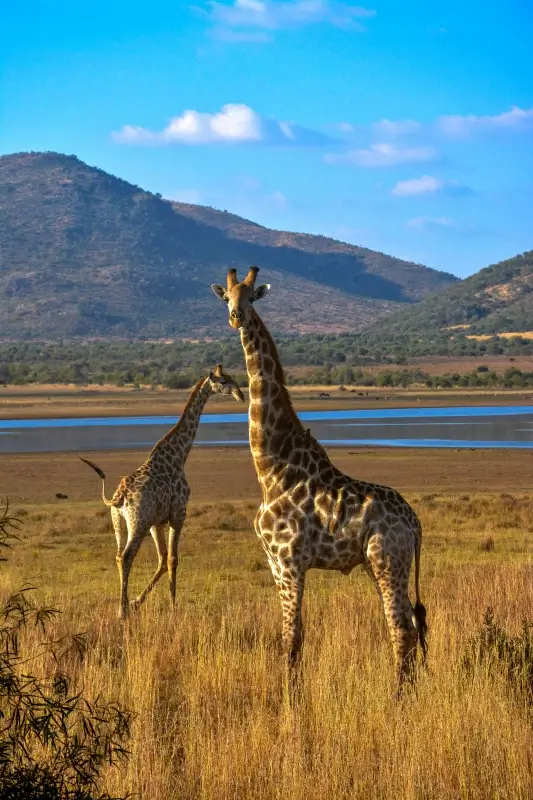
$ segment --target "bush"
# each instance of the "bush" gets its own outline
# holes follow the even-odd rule
[[[21,643],[23,632],[33,626],[45,635],[48,621],[58,613],[55,609],[37,607],[30,599],[31,587],[25,587],[8,598],[0,609],[0,775],[1,797],[6,800],[112,800],[110,795],[99,790],[100,772],[105,765],[114,764],[126,758],[125,742],[129,734],[130,714],[113,705],[105,704],[98,699],[91,703],[72,689],[70,678],[58,668],[63,655],[73,647],[83,653],[84,643],[81,636],[43,644],[38,653],[26,652]],[[9,547],[17,521],[9,517],[7,505],[0,519],[0,547]],[[50,663],[51,677],[38,677],[30,665],[43,658]]]
[[[506,630],[497,624],[494,619],[493,609],[488,608],[485,613],[482,626],[479,632],[469,640],[466,654],[463,661],[463,665],[470,674],[485,665],[494,674],[498,673],[504,676],[512,689],[526,698],[529,704],[533,704],[533,639],[531,631],[533,627],[533,622],[523,622],[521,635],[510,636]]]

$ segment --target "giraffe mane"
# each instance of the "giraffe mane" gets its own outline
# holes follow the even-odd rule
[[[175,424],[157,443],[152,449],[150,455],[155,451],[160,444],[166,442],[179,430],[185,414],[194,401],[202,386],[206,378],[201,378],[195,385],[192,390],[188,400],[181,414],[179,419]]]
[[[275,377],[280,389],[280,394],[282,405],[288,417],[298,431],[304,435],[305,432],[302,424],[295,410],[286,385],[286,381],[284,372],[276,345],[269,331],[256,311],[252,308],[252,314],[257,320],[262,330],[262,338],[268,342],[271,355],[275,362]]]
[[[252,315],[254,315],[262,329],[262,336],[268,343],[271,355],[274,359],[275,363],[275,374],[276,380],[280,388],[280,395],[282,404],[288,418],[294,426],[298,434],[305,439],[307,449],[311,447],[314,451],[318,453],[331,464],[329,457],[325,449],[311,433],[309,429],[305,429],[295,410],[288,390],[286,384],[286,380],[284,370],[282,366],[277,347],[268,329],[255,309],[252,309]]]

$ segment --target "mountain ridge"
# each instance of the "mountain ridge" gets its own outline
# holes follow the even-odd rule
[[[222,280],[229,265],[244,271],[250,263],[260,264],[264,278],[273,284],[273,292],[263,316],[276,332],[335,332],[359,330],[379,316],[414,303],[457,280],[455,276],[325,237],[273,230],[227,212],[167,200],[71,156],[50,152],[14,154],[0,157],[0,308],[4,324],[1,337],[22,339],[99,337],[138,338],[220,336],[224,333],[225,316],[210,296],[209,283]]]

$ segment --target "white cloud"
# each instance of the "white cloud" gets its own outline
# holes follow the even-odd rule
[[[412,219],[407,222],[406,227],[423,230],[445,228],[452,228],[456,226],[453,220],[447,217],[430,218],[428,217],[418,217]]]
[[[403,148],[387,143],[376,143],[365,149],[355,149],[342,153],[330,153],[325,156],[325,160],[329,163],[346,163],[368,168],[373,167],[385,167],[405,163],[426,162],[435,158],[435,150],[431,147],[409,147]]]
[[[391,194],[397,196],[413,196],[436,192],[445,187],[445,181],[430,175],[425,175],[419,178],[401,181],[396,184],[391,191]]]
[[[449,180],[445,180],[428,175],[425,175],[418,178],[398,182],[392,189],[390,194],[394,196],[400,196],[405,197],[442,192],[449,196],[456,198],[476,194],[471,188],[456,181]]]
[[[186,144],[193,145],[219,143],[261,143],[275,145],[310,146],[318,146],[333,142],[331,138],[321,133],[296,124],[263,117],[246,104],[225,104],[220,111],[212,114],[188,109],[180,115],[172,118],[164,129],[160,131],[149,130],[140,126],[126,125],[119,131],[112,134],[113,139],[118,143],[133,144]]]
[[[206,14],[214,26],[214,32],[217,37],[228,40],[227,31],[245,30],[243,41],[249,41],[249,29],[260,29],[264,31],[274,31],[286,28],[299,27],[321,23],[329,24],[335,27],[351,30],[364,30],[360,20],[375,17],[375,10],[344,3],[339,0],[234,0],[228,3],[217,0],[209,0]]]
[[[436,132],[451,137],[465,137],[471,134],[479,132],[487,133],[501,131],[533,130],[533,109],[523,109],[514,105],[510,110],[493,116],[459,115],[442,115],[432,122],[424,123],[412,119],[392,120],[385,118],[371,124],[356,124],[345,121],[335,124],[336,128],[344,133],[361,133],[366,132],[368,136],[372,131],[381,138],[389,140],[399,136],[418,135],[430,135]]]
[[[154,142],[200,144],[218,141],[234,142],[239,141],[256,141],[261,139],[261,118],[248,106],[241,104],[227,104],[218,112],[214,114],[203,113],[192,110],[186,110],[182,115],[172,118],[166,128],[159,132],[154,132],[138,126],[125,125],[120,132],[112,134],[116,141],[139,144]]]
[[[392,120],[386,118],[374,123],[358,124],[345,121],[335,124],[336,129],[344,134],[341,146],[324,157],[325,162],[332,164],[348,164],[369,168],[394,166],[401,164],[430,162],[437,158],[436,143],[443,138],[467,138],[475,134],[494,135],[498,132],[514,133],[520,131],[533,130],[533,109],[524,109],[514,106],[510,110],[493,116],[440,116],[431,122],[423,123],[412,119]],[[394,187],[391,194],[399,196],[417,195],[440,191],[455,197],[474,194],[472,189],[455,181],[443,181],[427,175],[421,178],[401,182]],[[378,139],[366,147],[362,147],[364,137]],[[399,137],[407,137],[400,144]]]
[[[523,109],[514,105],[510,110],[493,116],[459,115],[444,115],[439,117],[432,123],[421,123],[415,120],[395,120],[384,119],[375,123],[372,127],[380,135],[384,137],[394,137],[402,135],[437,132],[451,138],[463,138],[478,133],[488,133],[500,131],[515,131],[529,129],[533,129],[533,109]],[[354,131],[356,127],[348,123],[343,123],[341,128],[347,132]]]
[[[393,121],[386,119],[384,119],[379,122],[375,123],[374,128],[381,134],[387,136],[399,136],[419,132],[422,126],[419,122],[412,120],[407,120]]]
[[[463,138],[478,132],[510,131],[533,127],[533,109],[522,109],[514,105],[510,110],[494,116],[481,116],[469,115],[465,116],[453,115],[438,117],[437,124],[438,130],[445,135],[454,138]]]

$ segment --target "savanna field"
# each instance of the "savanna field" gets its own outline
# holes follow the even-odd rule
[[[430,625],[428,671],[420,671],[418,689],[395,702],[392,656],[381,607],[369,578],[357,569],[349,577],[316,571],[309,572],[304,610],[306,628],[301,698],[293,709],[287,701],[280,647],[281,616],[276,590],[252,524],[258,498],[246,452],[192,453],[189,473],[194,492],[180,545],[177,611],[170,611],[165,576],[125,629],[118,622],[118,580],[114,562],[115,544],[108,512],[98,501],[99,485],[70,459],[54,458],[47,476],[43,475],[44,456],[2,462],[3,483],[12,496],[10,512],[20,519],[19,541],[1,568],[3,600],[23,584],[36,585],[35,600],[62,610],[50,624],[46,636],[56,640],[66,633],[85,632],[87,648],[83,656],[71,649],[62,656],[60,666],[88,699],[104,698],[134,712],[127,762],[104,770],[101,791],[153,800],[201,798],[306,798],[527,798],[533,796],[533,716],[528,696],[503,661],[493,658],[466,663],[488,607],[493,609],[495,622],[511,635],[521,635],[523,621],[533,619],[533,496],[527,489],[531,474],[529,454],[461,451],[450,453],[332,452],[333,460],[351,474],[396,485],[417,510],[424,528],[421,587]],[[141,591],[156,566],[152,540],[144,543],[133,567],[129,598]],[[71,490],[69,501],[45,501],[47,481],[57,489],[60,474]],[[133,452],[111,461],[112,479],[140,461]],[[37,627],[28,628],[23,647],[36,653],[44,636]],[[14,486],[22,473],[33,478],[17,495]],[[109,465],[111,454],[99,454],[99,461]]]
[[[32,1],[2,5],[9,32],[1,50],[0,217],[0,800],[533,800],[533,0],[502,3],[329,0],[184,0],[171,3],[64,3]],[[415,654],[406,579],[419,641]],[[340,571],[307,570],[309,563],[336,565]]]

